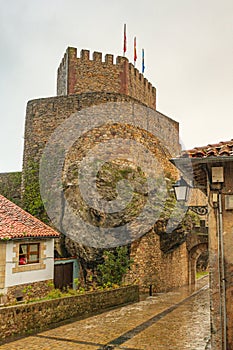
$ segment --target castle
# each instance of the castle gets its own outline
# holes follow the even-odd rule
[[[24,208],[43,220],[47,220],[43,204],[40,198],[39,187],[39,164],[46,145],[57,128],[70,118],[73,114],[94,106],[100,107],[109,104],[109,108],[115,108],[119,102],[130,106],[125,113],[132,122],[126,125],[122,123],[106,123],[101,126],[96,126],[94,114],[90,122],[89,130],[80,137],[69,149],[64,164],[63,183],[65,197],[76,211],[81,211],[83,219],[99,227],[109,225],[116,228],[125,222],[129,222],[135,214],[135,207],[142,208],[146,194],[138,191],[135,196],[136,204],[119,215],[111,214],[103,214],[89,207],[82,199],[76,181],[77,170],[81,160],[95,146],[118,137],[133,140],[141,144],[151,152],[162,167],[164,177],[169,180],[177,178],[177,172],[174,166],[168,160],[180,153],[179,134],[179,126],[177,122],[166,116],[156,110],[156,90],[140,72],[130,63],[126,57],[117,57],[115,64],[113,55],[107,54],[103,62],[101,53],[95,51],[91,60],[89,50],[82,50],[78,58],[76,48],[68,47],[57,72],[57,96],[32,100],[27,103],[22,180],[22,204]],[[188,249],[186,241],[186,235],[180,227],[165,239],[166,225],[160,217],[152,228],[130,243],[129,251],[134,262],[128,277],[132,281],[138,280],[141,286],[147,287],[152,285],[155,291],[161,291],[189,283],[189,266],[190,252],[193,247]],[[114,188],[106,187],[111,182],[115,187],[119,168],[123,179],[132,180],[139,188],[142,184],[139,179],[140,171],[129,162],[117,161],[100,171],[99,188],[103,195],[112,201],[115,197]],[[57,254],[76,255],[83,269],[87,271],[94,266],[100,255],[99,250],[73,241],[67,233],[57,250]],[[2,184],[10,175],[0,175],[0,192]],[[65,226],[66,222],[60,217],[61,225]],[[62,207],[56,209],[60,212],[64,211]],[[146,114],[139,113],[146,108]]]

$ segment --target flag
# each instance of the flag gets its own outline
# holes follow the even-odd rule
[[[134,37],[134,65],[135,65],[137,58],[136,44],[136,37]]]
[[[126,39],[126,24],[124,24],[124,41],[123,50],[123,54],[125,57],[125,53],[127,49],[127,45],[125,44],[127,44]]]
[[[144,49],[142,49],[142,72],[143,74],[145,70],[144,59]]]

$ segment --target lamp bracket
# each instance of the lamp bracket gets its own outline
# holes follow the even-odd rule
[[[206,215],[208,212],[208,207],[207,205],[205,206],[189,206],[188,209],[194,212],[199,215]]]

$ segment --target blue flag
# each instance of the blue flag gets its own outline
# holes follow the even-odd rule
[[[143,74],[145,70],[144,59],[144,49],[142,49],[142,72]]]

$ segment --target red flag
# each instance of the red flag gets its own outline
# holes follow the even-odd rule
[[[126,24],[124,24],[124,43],[123,50],[123,54],[124,56],[127,48],[126,41]]]
[[[136,44],[136,37],[134,37],[134,65],[136,63],[137,57]]]

